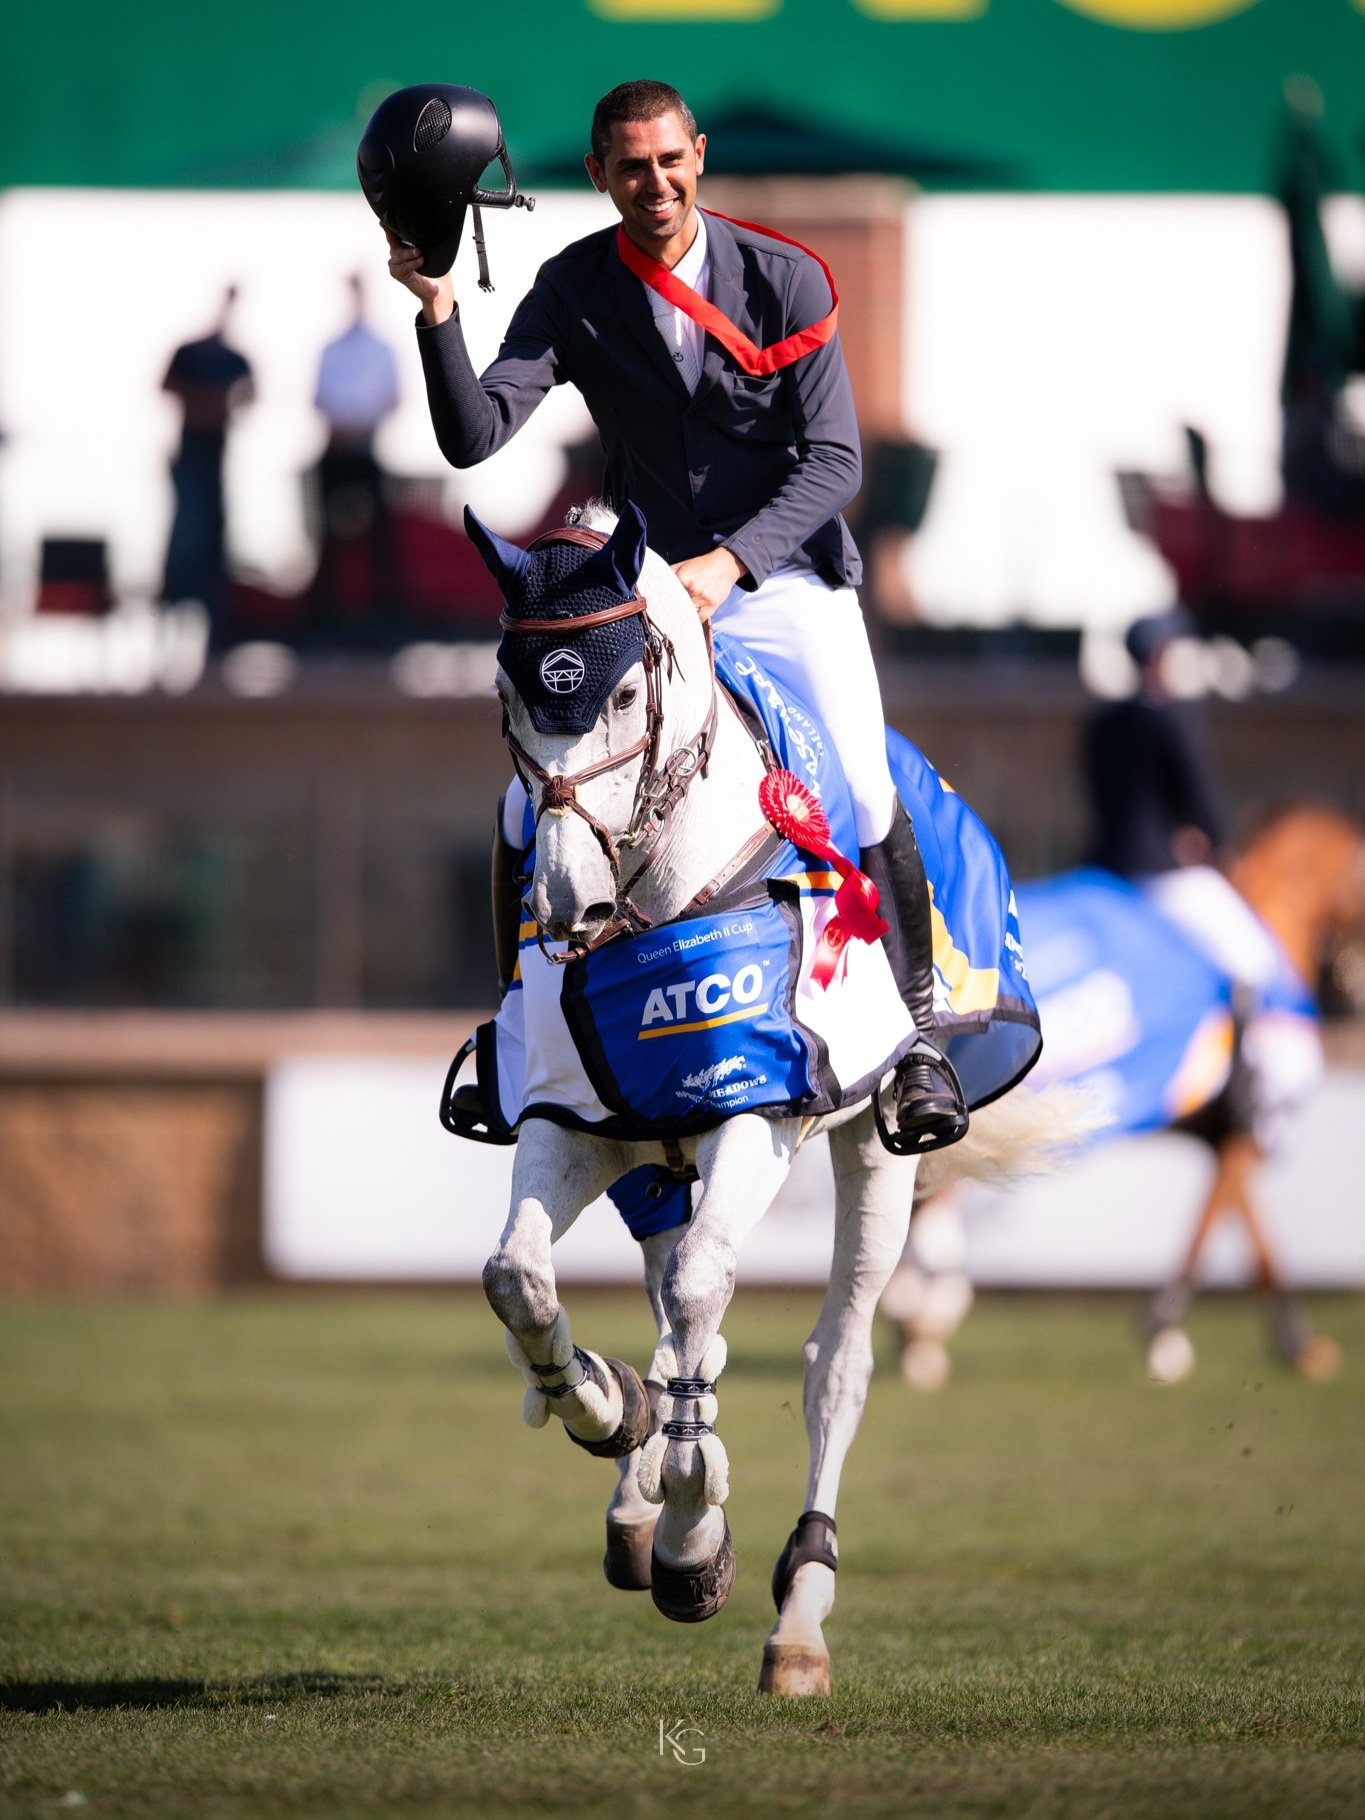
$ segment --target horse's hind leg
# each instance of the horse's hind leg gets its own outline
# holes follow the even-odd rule
[[[725,1346],[718,1329],[734,1290],[737,1249],[762,1216],[789,1170],[799,1128],[797,1120],[771,1121],[741,1113],[698,1140],[696,1155],[701,1184],[693,1219],[674,1248],[663,1277],[662,1304],[669,1331],[661,1342],[658,1360],[667,1377],[660,1407],[661,1428],[645,1446],[638,1479],[645,1498],[662,1506],[653,1540],[651,1591],[663,1614],[682,1623],[712,1617],[726,1601],[733,1583],[734,1557],[728,1524],[721,1508],[728,1494],[728,1458],[715,1428],[718,1408],[714,1381],[724,1364]]]
[[[869,1112],[830,1133],[837,1195],[835,1233],[829,1285],[819,1318],[805,1348],[804,1414],[811,1450],[805,1509],[775,1568],[772,1588],[779,1615],[765,1646],[759,1691],[787,1695],[828,1694],[830,1686],[828,1652],[821,1627],[833,1608],[837,1559],[834,1516],[843,1464],[861,1419],[873,1365],[873,1332],[876,1307],[904,1249],[909,1225],[916,1159],[890,1157],[880,1143]]]
[[[522,1414],[530,1427],[543,1426],[551,1414],[558,1415],[571,1439],[592,1452],[613,1458],[634,1452],[649,1431],[649,1408],[642,1382],[632,1367],[584,1350],[574,1343],[568,1317],[558,1299],[550,1248],[580,1213],[623,1169],[619,1145],[577,1137],[543,1120],[529,1120],[520,1133],[513,1173],[512,1211],[498,1245],[482,1272],[485,1295],[507,1330],[507,1353],[527,1382]]]
[[[924,1394],[941,1390],[951,1376],[952,1364],[946,1345],[966,1318],[975,1295],[965,1267],[966,1241],[959,1186],[953,1185],[917,1200],[911,1218],[909,1244],[881,1299],[880,1312],[896,1325],[902,1343],[901,1373],[908,1386]]]
[[[649,1590],[652,1584],[651,1563],[653,1539],[659,1508],[645,1499],[639,1488],[638,1477],[641,1455],[638,1449],[618,1461],[618,1483],[607,1508],[604,1572],[610,1584],[622,1590]],[[686,1227],[680,1225],[640,1240],[646,1288],[661,1340],[666,1328],[661,1295],[663,1273],[674,1246]],[[652,1412],[656,1411],[667,1373],[657,1348],[644,1384]]]

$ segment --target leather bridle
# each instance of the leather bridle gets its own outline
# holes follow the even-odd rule
[[[674,814],[695,776],[707,774],[717,724],[717,697],[708,626],[706,639],[711,685],[708,713],[698,733],[659,764],[659,746],[664,720],[662,680],[665,669],[670,677],[678,661],[671,641],[651,621],[645,599],[638,594],[615,606],[580,616],[513,618],[504,610],[498,622],[504,633],[513,635],[575,633],[638,615],[644,631],[643,665],[646,691],[645,730],[631,746],[572,773],[551,773],[534,760],[512,733],[506,704],[503,710],[503,734],[519,777],[533,799],[533,782],[541,787],[541,799],[535,811],[536,826],[548,810],[570,809],[588,823],[609,864],[614,884],[613,914],[591,942],[571,943],[563,954],[550,954],[538,929],[539,946],[553,964],[563,964],[599,947],[623,931],[648,929],[651,921],[633,904],[630,894],[661,852]],[[643,757],[630,820],[624,832],[616,836],[577,799],[579,786],[638,757]],[[606,543],[608,534],[576,524],[551,531],[528,545],[528,553],[556,544],[575,544],[595,551]],[[623,850],[642,856],[634,870],[624,877]]]

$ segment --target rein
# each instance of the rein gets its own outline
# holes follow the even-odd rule
[[[538,927],[539,946],[552,964],[561,965],[595,950],[624,931],[646,929],[651,925],[629,896],[662,850],[674,814],[695,777],[707,775],[717,725],[717,697],[709,627],[705,628],[711,687],[707,716],[697,734],[658,764],[659,744],[663,726],[662,670],[671,675],[677,660],[672,642],[652,624],[645,599],[638,594],[618,605],[585,615],[513,620],[504,610],[498,621],[503,632],[515,635],[579,631],[639,615],[645,634],[643,662],[646,687],[646,726],[641,738],[619,753],[612,753],[575,773],[551,773],[531,757],[512,732],[505,705],[502,732],[518,774],[531,796],[533,781],[541,786],[541,799],[535,811],[536,826],[547,811],[568,809],[580,816],[591,829],[610,866],[615,887],[612,916],[591,942],[571,943],[564,954],[550,954]],[[579,786],[638,757],[643,760],[628,825],[617,837],[577,799]],[[553,530],[528,545],[528,553],[560,542],[598,550],[607,540],[606,533],[575,525]],[[644,854],[640,863],[628,877],[623,877],[622,849]]]

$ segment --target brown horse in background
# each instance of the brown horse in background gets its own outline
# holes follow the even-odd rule
[[[1264,815],[1227,868],[1228,879],[1277,939],[1296,972],[1315,993],[1328,972],[1338,996],[1365,1011],[1365,833],[1357,821],[1328,806],[1298,804]],[[1178,1268],[1152,1297],[1147,1310],[1148,1374],[1157,1382],[1176,1382],[1194,1367],[1194,1351],[1182,1324],[1196,1291],[1197,1270],[1210,1235],[1221,1218],[1239,1220],[1250,1242],[1255,1266],[1254,1285],[1268,1300],[1274,1348],[1284,1362],[1310,1380],[1323,1381],[1338,1374],[1341,1350],[1332,1339],[1311,1333],[1283,1269],[1253,1191],[1266,1154],[1241,1112],[1245,1095],[1236,1073],[1215,1098],[1170,1128],[1202,1138],[1214,1152],[1215,1170]],[[924,1208],[917,1205],[906,1260],[914,1258],[917,1223],[928,1233],[932,1225],[944,1254],[933,1266],[903,1260],[881,1304],[902,1333],[902,1373],[916,1389],[939,1388],[951,1370],[945,1344],[971,1306],[971,1285],[960,1267],[963,1240],[952,1229],[953,1209],[944,1173],[921,1169]]]

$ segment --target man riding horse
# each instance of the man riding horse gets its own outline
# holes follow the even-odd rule
[[[634,80],[611,90],[595,107],[586,169],[596,189],[610,197],[621,223],[575,243],[544,265],[516,311],[496,360],[479,376],[470,362],[448,270],[451,247],[426,262],[427,249],[399,236],[403,187],[421,193],[470,136],[455,116],[445,134],[395,130],[366,145],[386,171],[388,209],[378,208],[391,244],[390,273],[419,299],[418,340],[438,443],[453,466],[476,466],[512,437],[555,383],[576,383],[600,433],[605,453],[604,497],[618,510],[632,499],[703,620],[742,641],[779,685],[806,703],[832,736],[852,795],[863,868],[879,889],[890,966],[919,1038],[896,1071],[894,1149],[915,1154],[956,1142],[968,1129],[962,1088],[935,1035],[931,905],[916,837],[888,769],[879,688],[855,590],[862,564],[841,514],[861,485],[861,456],[852,394],[836,329],[837,298],[823,261],[779,234],[697,209],[706,142],[681,95],[664,83]],[[519,825],[524,796],[516,783],[500,818],[494,857],[495,932],[503,984],[511,978],[520,908],[516,850],[506,831]]]

